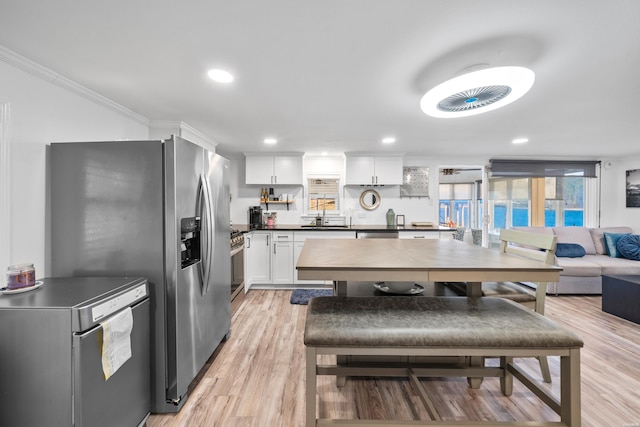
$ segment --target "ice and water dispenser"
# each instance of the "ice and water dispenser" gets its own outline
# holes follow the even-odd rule
[[[201,258],[201,249],[200,230],[201,224],[200,217],[181,218],[181,267],[185,268],[198,262]]]

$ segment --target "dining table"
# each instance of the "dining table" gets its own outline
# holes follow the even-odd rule
[[[482,297],[482,282],[512,281],[521,282],[554,282],[559,280],[561,267],[551,265],[452,239],[311,239],[306,239],[296,265],[299,279],[320,280],[333,281],[335,296],[348,296],[349,283],[366,281],[377,282],[391,281],[398,282],[466,282],[466,297]],[[483,357],[468,357],[469,366],[480,366],[484,364]],[[476,389],[482,384],[482,378],[468,378],[469,387]],[[340,364],[349,364],[350,359],[345,356],[339,356],[338,360]],[[344,385],[346,378],[336,377],[337,385]]]
[[[555,282],[559,280],[561,267],[551,265],[452,239],[311,239],[306,239],[296,266],[298,278],[312,280],[326,280],[334,282],[334,295],[346,296],[349,281],[367,281],[462,282],[466,283],[467,296],[482,296],[482,282]]]

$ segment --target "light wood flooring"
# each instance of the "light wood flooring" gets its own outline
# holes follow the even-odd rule
[[[188,401],[178,414],[152,414],[147,423],[148,427],[191,426],[299,427],[304,425],[304,346],[302,341],[306,306],[289,304],[291,291],[254,290],[247,294],[233,315],[231,338],[221,345],[192,387]],[[562,296],[547,298],[546,315],[577,333],[586,342],[582,352],[582,426],[587,427],[640,427],[640,326],[601,311],[601,296]],[[559,420],[558,416],[515,379],[512,397],[501,396],[498,378],[486,378],[479,390],[469,389],[465,378],[434,378],[421,380],[443,420]],[[401,378],[375,378],[349,379],[344,387],[338,389],[330,377],[318,377],[319,415],[326,418],[429,419],[409,381]],[[559,359],[551,356],[550,365],[553,382],[550,386],[559,397]],[[521,359],[522,363],[534,378],[541,378],[536,359]]]

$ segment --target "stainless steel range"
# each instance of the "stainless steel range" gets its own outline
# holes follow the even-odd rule
[[[242,291],[242,285],[244,281],[244,233],[236,229],[231,228],[230,233],[231,263],[231,300],[233,301],[236,296]]]

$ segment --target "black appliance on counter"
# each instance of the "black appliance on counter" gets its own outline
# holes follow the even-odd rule
[[[259,206],[253,206],[249,207],[249,225],[251,229],[259,228],[262,227],[262,208]]]

